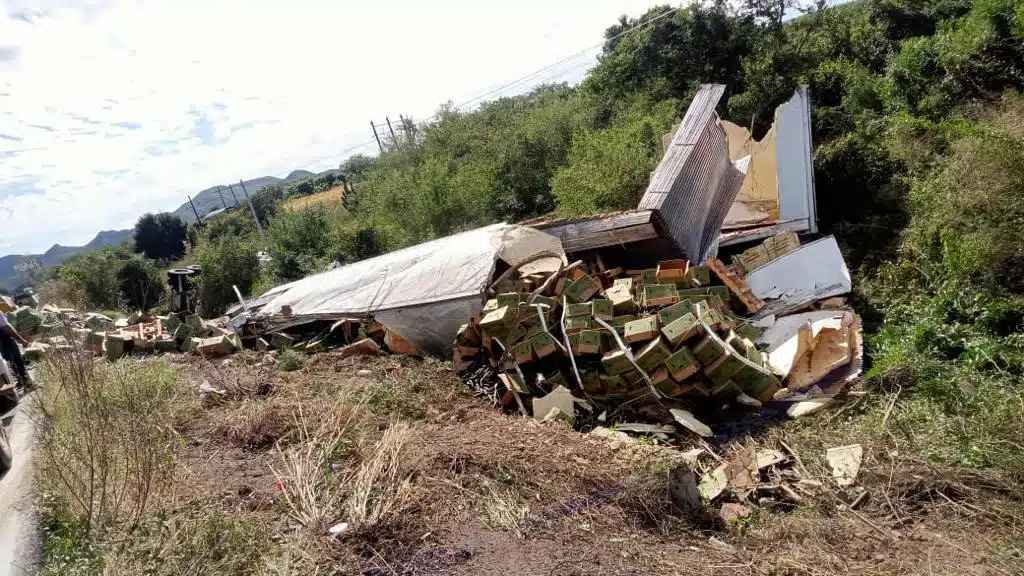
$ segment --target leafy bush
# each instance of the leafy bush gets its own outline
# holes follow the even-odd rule
[[[288,371],[293,371],[300,370],[305,364],[309,358],[307,354],[290,349],[287,349],[282,351],[278,357],[278,366],[281,370]]]
[[[151,261],[141,257],[136,256],[124,261],[117,275],[122,300],[129,308],[139,310],[148,310],[158,305],[163,301],[166,291],[166,284],[162,274]]]
[[[662,134],[670,129],[672,108],[668,107],[669,114],[661,113],[662,121],[639,114],[626,123],[596,132],[585,132],[574,138],[567,165],[556,173],[552,182],[552,190],[558,201],[559,213],[569,216],[580,216],[612,210],[629,209],[635,207],[647,186],[650,172],[654,169],[661,155],[660,143]]]
[[[256,227],[249,211],[236,210],[229,213],[222,213],[204,221],[201,236],[208,243],[216,243],[223,239],[240,238],[256,235]]]
[[[202,269],[199,285],[200,313],[207,317],[219,316],[227,307],[239,301],[232,286],[237,286],[244,296],[249,295],[260,274],[259,262],[256,247],[253,243],[231,238],[226,238],[213,243],[204,244],[199,250],[199,259]]]
[[[66,283],[69,289],[80,293],[89,307],[96,309],[119,308],[122,304],[121,287],[118,275],[122,265],[132,257],[126,250],[115,248],[105,248],[98,251],[74,256],[62,264],[55,272],[55,278]]]
[[[311,273],[321,271],[339,252],[339,245],[335,227],[331,220],[327,209],[319,205],[296,211],[285,211],[272,220],[267,230],[267,238],[268,252],[271,258],[275,276],[283,280],[295,280]]]

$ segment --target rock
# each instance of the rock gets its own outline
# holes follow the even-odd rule
[[[372,373],[372,371],[367,369],[361,369],[357,371],[357,375],[360,376],[370,376]]]
[[[687,466],[679,466],[669,471],[668,484],[669,494],[674,504],[685,514],[689,516],[699,516],[703,511],[703,505],[695,474]]]

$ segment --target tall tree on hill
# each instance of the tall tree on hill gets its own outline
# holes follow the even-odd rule
[[[340,168],[341,172],[345,175],[348,181],[354,183],[363,181],[365,176],[370,171],[376,167],[376,158],[361,154],[356,154],[351,156],[341,163]]]
[[[172,260],[182,257],[185,253],[186,225],[179,217],[170,213],[162,213],[155,215],[147,213],[140,218],[134,229],[135,251],[143,254],[148,258],[155,260]]]

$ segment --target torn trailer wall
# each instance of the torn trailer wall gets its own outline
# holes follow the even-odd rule
[[[460,326],[481,311],[484,291],[493,276],[498,259],[514,267],[544,252],[556,255],[528,264],[523,268],[553,271],[566,259],[558,238],[527,227],[505,224],[497,224],[435,240],[341,267],[275,288],[259,298],[266,303],[255,317],[272,323],[294,323],[302,320],[333,319],[349,317],[372,317],[423,352],[441,355],[449,348]]]
[[[776,108],[773,125],[760,141],[753,140],[749,130],[727,121],[722,123],[728,136],[730,158],[735,162],[745,157],[750,159],[744,182],[723,224],[723,232],[759,227],[772,226],[771,236],[784,230],[817,233],[816,211],[813,175],[809,95],[807,86],[800,86],[790,100]],[[727,237],[722,239],[722,246],[728,243]]]
[[[724,85],[704,85],[695,96],[656,169],[637,208],[657,210],[666,223],[671,235],[687,257],[695,261],[702,262],[716,254],[719,235],[727,214],[743,182],[749,159],[743,158],[736,162],[730,160],[727,134],[715,109],[724,92]]]
[[[705,85],[694,98],[682,122],[662,138],[664,154],[637,209],[560,222],[547,217],[524,223],[544,229],[562,238],[568,253],[631,243],[648,242],[656,237],[669,240],[687,257],[700,261],[716,256],[718,247],[766,238],[785,231],[817,233],[810,122],[809,92],[806,86],[798,88],[790,100],[776,108],[774,125],[760,142],[753,140],[748,130],[719,118],[714,110],[725,88],[720,85]]]

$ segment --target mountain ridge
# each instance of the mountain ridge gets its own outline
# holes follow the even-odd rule
[[[177,215],[187,224],[196,221],[196,212],[202,218],[214,211],[244,203],[246,191],[250,196],[254,194],[262,187],[275,184],[283,185],[337,171],[333,169],[317,173],[306,170],[298,169],[292,171],[285,177],[264,176],[244,181],[241,185],[237,184],[216,185],[203,190],[191,197],[191,203],[187,200],[170,213]],[[133,229],[123,230],[102,230],[89,242],[81,246],[64,246],[56,243],[42,254],[13,254],[0,256],[0,289],[13,290],[22,284],[15,267],[22,262],[34,258],[39,259],[44,269],[55,268],[74,255],[91,252],[109,246],[116,246],[132,236]]]

